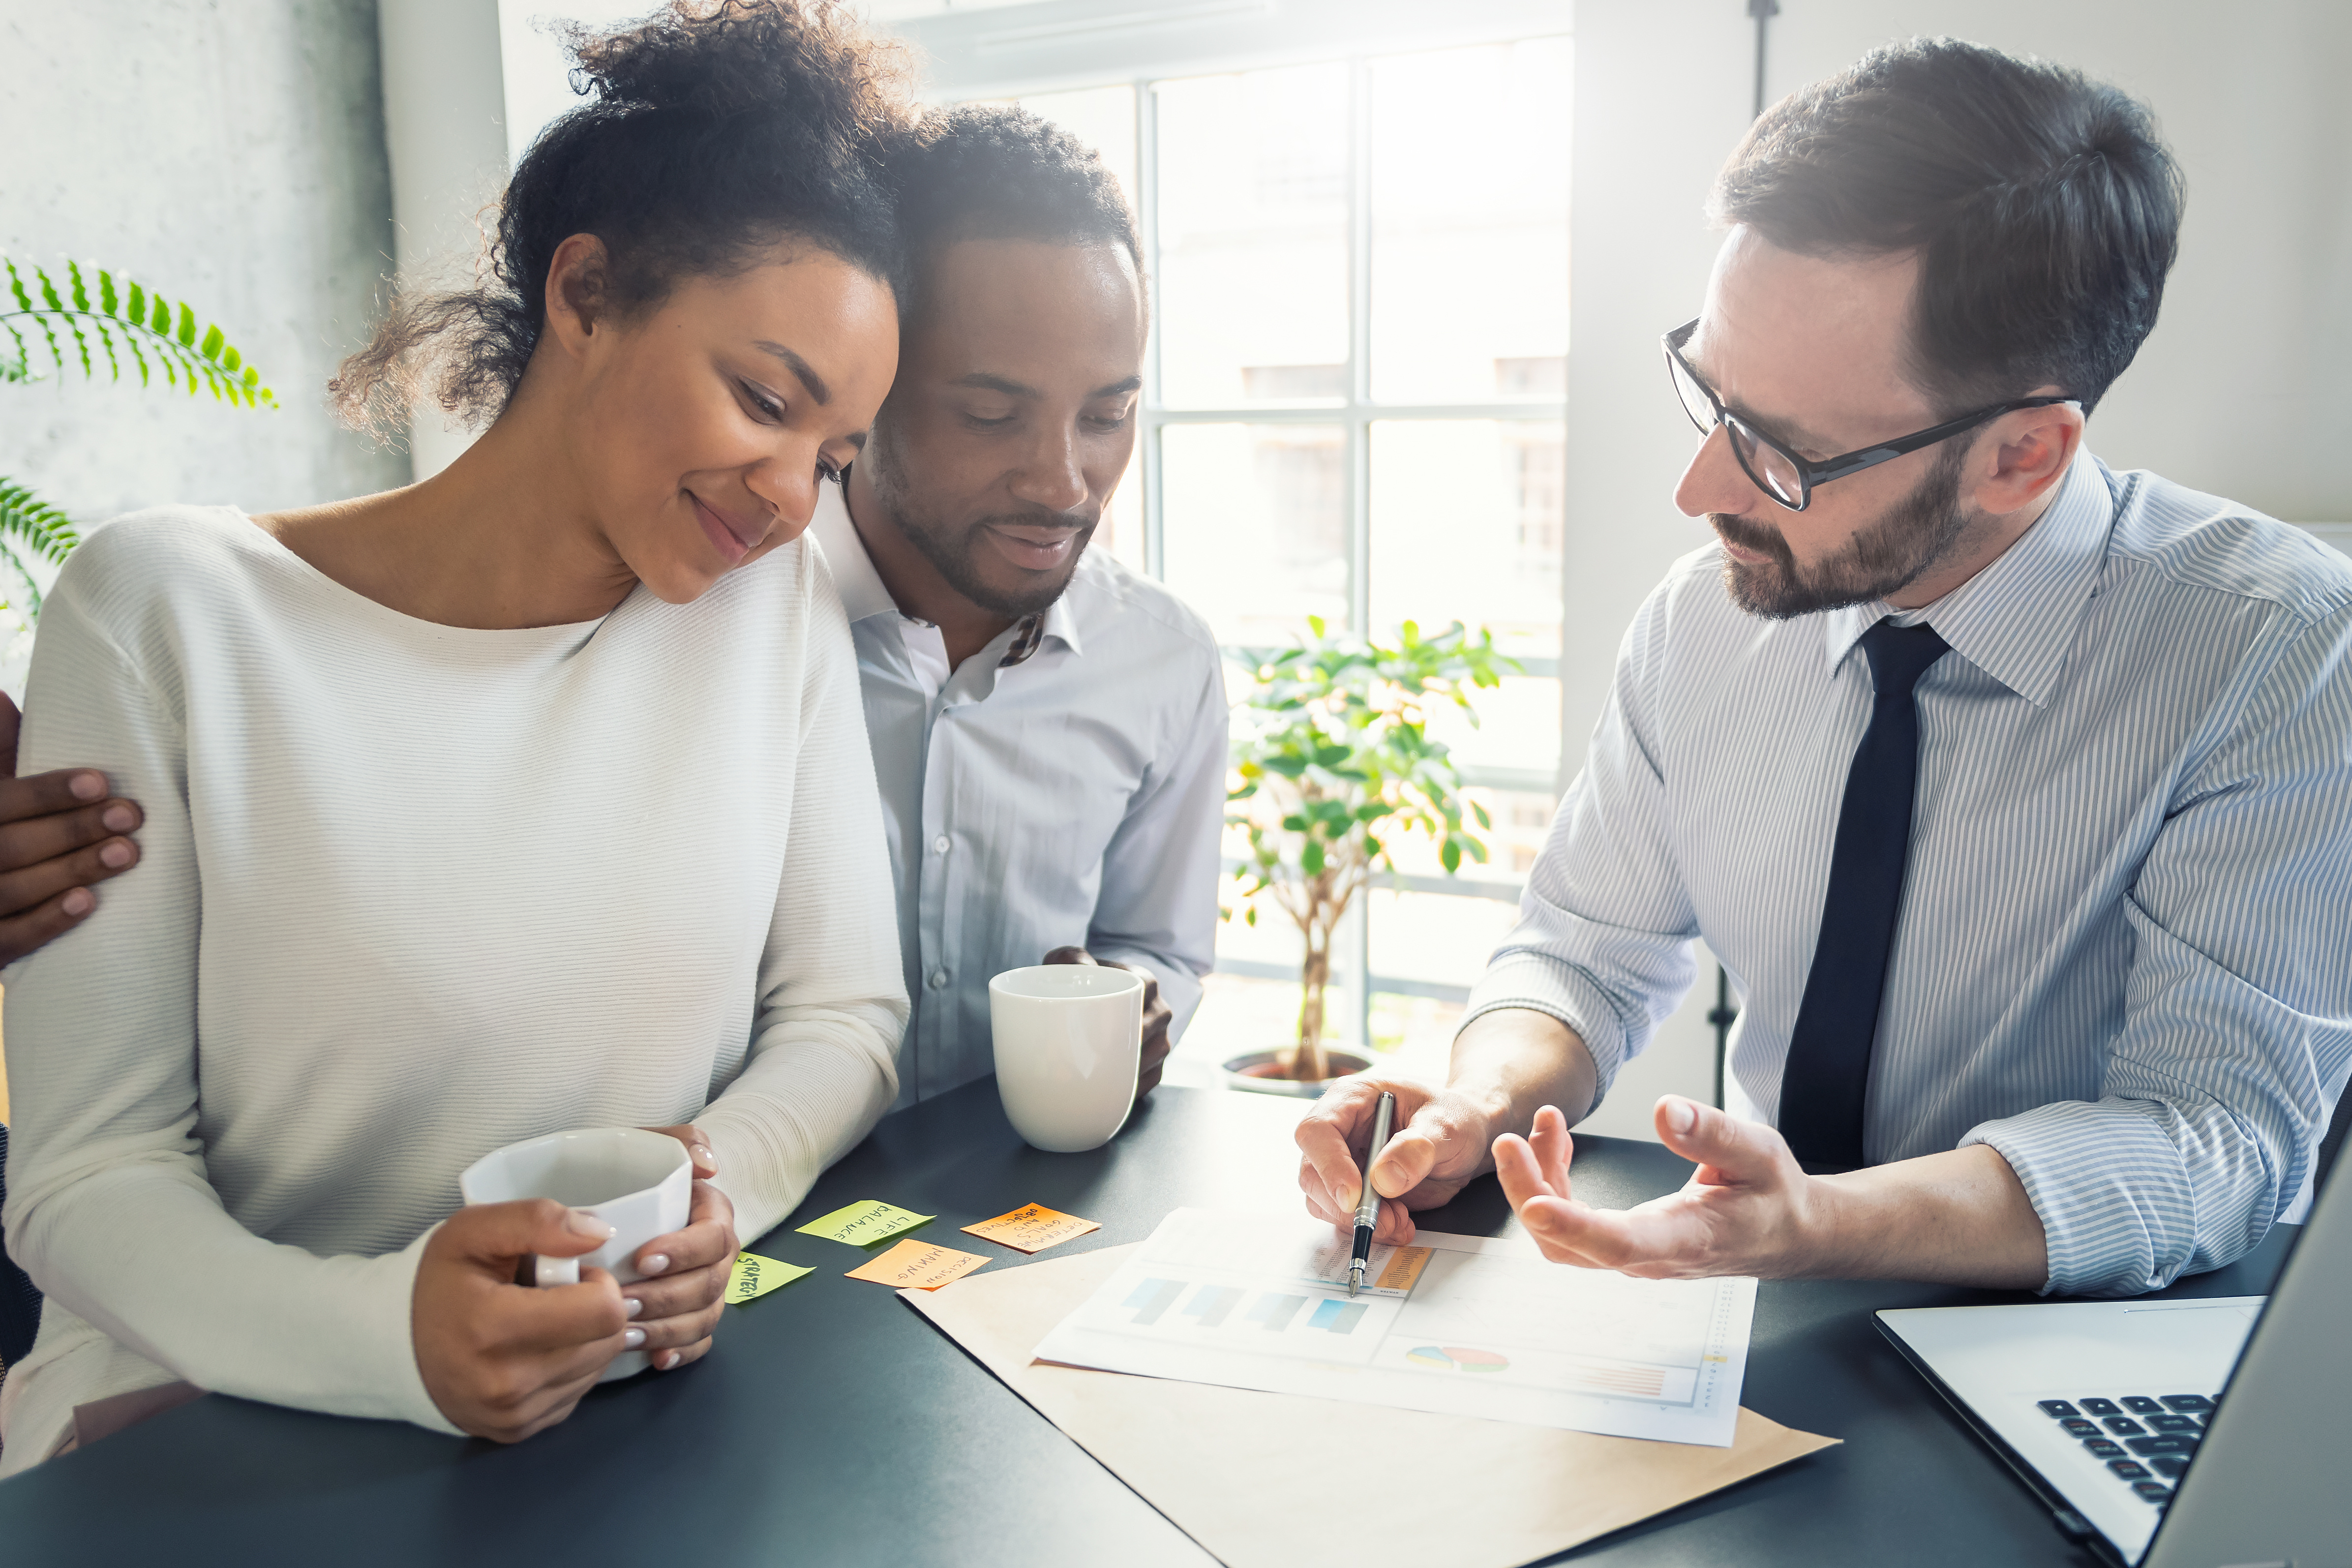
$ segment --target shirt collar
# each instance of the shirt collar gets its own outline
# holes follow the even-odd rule
[[[822,485],[808,532],[816,539],[830,569],[847,616],[852,624],[882,614],[902,614],[880,577],[848,511],[845,500],[846,476],[841,483]],[[1073,599],[1088,585],[1084,561],[1064,593],[1044,614],[1042,636],[1059,638],[1074,653],[1084,654]]]
[[[2081,617],[2098,580],[2112,525],[2114,504],[2104,465],[2084,451],[2073,464],[2056,499],[2030,529],[1992,563],[1926,609],[1925,618],[1955,651],[2037,707],[2048,705]],[[1895,611],[1882,600],[1831,611],[1823,618],[1828,667],[1833,671],[1868,628]]]
[[[807,532],[815,538],[825,558],[849,620],[852,624],[884,613],[898,614],[898,606],[880,578],[851,520],[845,505],[845,483],[820,486],[817,505]]]

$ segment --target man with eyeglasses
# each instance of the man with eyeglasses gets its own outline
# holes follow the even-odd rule
[[[2231,1261],[2307,1204],[2315,1155],[2352,1059],[2352,572],[2298,531],[2146,472],[2114,472],[2083,448],[2084,420],[2151,329],[2176,246],[2181,184],[2141,105],[2072,72],[1946,39],[1890,47],[1767,111],[1719,175],[1713,208],[1727,230],[1699,317],[1665,336],[1666,370],[1702,440],[1675,496],[1719,541],[1679,563],[1634,617],[1584,770],[1564,799],[1513,931],[1474,994],[1443,1090],[1368,1078],[1333,1094],[1300,1124],[1301,1184],[1315,1213],[1347,1226],[1376,1096],[1393,1089],[1409,1121],[1371,1168],[1385,1242],[1490,1167],[1547,1258],[1645,1276],[1895,1277],[2074,1293],[2136,1294]],[[1695,937],[1719,956],[1743,997],[1721,1110],[1667,1095],[1654,1111],[1660,1139],[1700,1167],[1680,1193],[1620,1212],[1580,1202],[1569,1176],[1569,1119],[1586,1114],[1693,981]]]

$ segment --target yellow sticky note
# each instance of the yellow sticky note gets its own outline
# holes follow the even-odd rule
[[[729,1304],[743,1304],[814,1271],[811,1268],[802,1268],[745,1252],[739,1252],[722,1299]]]
[[[797,1228],[799,1232],[856,1246],[868,1245],[929,1220],[933,1216],[916,1214],[877,1200],[866,1200],[845,1206]]]
[[[859,1268],[848,1272],[846,1277],[907,1289],[936,1289],[982,1267],[988,1261],[985,1258],[928,1243],[908,1239],[898,1243]]]
[[[964,1231],[1024,1253],[1033,1254],[1100,1228],[1097,1224],[1032,1204],[989,1220],[961,1227]]]

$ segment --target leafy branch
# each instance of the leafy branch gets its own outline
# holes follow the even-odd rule
[[[0,300],[0,381],[22,382],[42,379],[37,356],[61,376],[79,367],[85,379],[97,380],[101,365],[110,380],[122,380],[127,359],[144,386],[159,371],[173,386],[184,386],[193,397],[201,386],[219,400],[247,406],[277,406],[273,394],[216,324],[203,323],[184,300],[176,304],[132,279],[68,259],[59,279],[40,267],[0,255],[9,300]]]
[[[1471,691],[1498,686],[1502,670],[1517,664],[1495,651],[1489,631],[1471,632],[1459,621],[1432,637],[1406,621],[1391,647],[1329,634],[1320,619],[1309,618],[1310,637],[1262,660],[1244,708],[1252,727],[1235,744],[1228,824],[1244,831],[1250,850],[1238,873],[1244,900],[1264,893],[1300,928],[1306,945],[1299,1036],[1286,1066],[1296,1079],[1327,1077],[1321,1037],[1332,941],[1340,920],[1378,868],[1393,868],[1390,845],[1401,834],[1419,833],[1435,841],[1445,871],[1454,874],[1465,858],[1484,863],[1486,847],[1464,818],[1491,826],[1486,809],[1463,796],[1461,775],[1446,747],[1426,733],[1430,704],[1451,704],[1477,724]],[[1255,924],[1254,902],[1243,916]]]
[[[37,619],[43,598],[23,556],[17,552],[20,545],[53,563],[60,563],[79,542],[79,535],[63,511],[40,500],[29,489],[0,476],[0,559],[20,577],[28,595],[29,619]]]

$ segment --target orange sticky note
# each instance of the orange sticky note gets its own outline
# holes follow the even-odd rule
[[[989,1220],[961,1227],[964,1231],[1024,1253],[1033,1254],[1100,1228],[1097,1224],[1032,1204]]]
[[[1396,1249],[1375,1282],[1375,1288],[1410,1292],[1429,1262],[1433,1248],[1425,1247],[1406,1247]]]
[[[936,1289],[983,1266],[989,1259],[929,1242],[908,1239],[897,1244],[857,1269],[849,1271],[845,1277],[906,1289]]]

